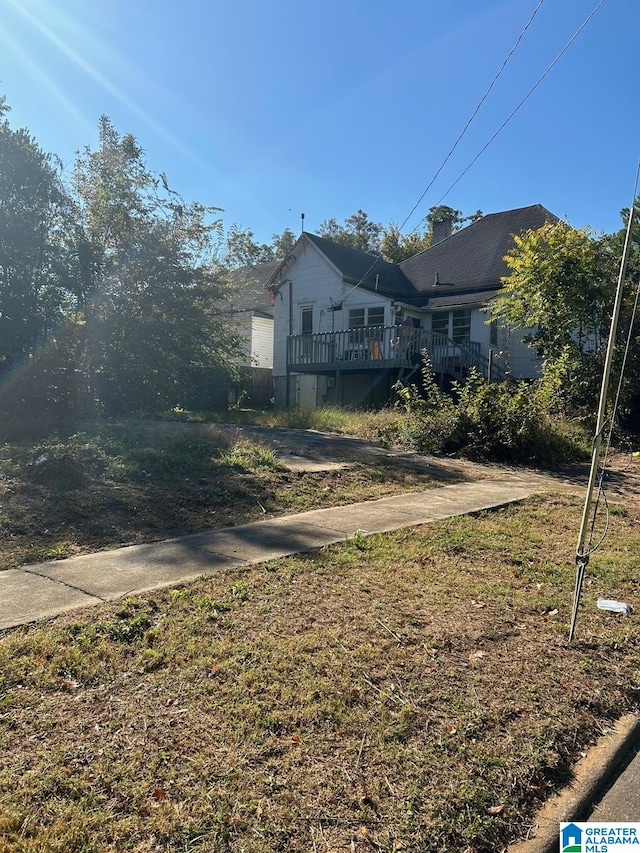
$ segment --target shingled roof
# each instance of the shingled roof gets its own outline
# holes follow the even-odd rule
[[[542,227],[546,222],[557,222],[558,218],[540,204],[487,215],[428,249],[400,263],[399,267],[420,294],[427,297],[430,304],[432,299],[456,293],[490,290],[495,290],[501,286],[501,278],[510,274],[503,257],[514,248],[513,236]]]
[[[390,296],[415,295],[415,289],[398,265],[386,262],[368,253],[350,248],[321,237],[305,232],[304,237],[314,244],[341,273],[346,281],[353,284],[358,284],[365,289],[378,291]]]
[[[540,204],[487,215],[435,245],[398,264],[389,263],[368,253],[350,248],[305,231],[296,245],[306,240],[315,245],[339,271],[346,282],[420,308],[433,308],[484,303],[495,296],[502,286],[501,279],[510,273],[503,257],[514,248],[513,236],[542,227],[546,222],[558,222],[558,218]],[[276,265],[268,284],[275,287],[281,281],[287,262],[287,258],[280,265]]]
[[[233,313],[251,311],[263,313],[273,316],[273,308],[267,289],[268,283],[276,269],[280,266],[280,261],[274,261],[250,265],[235,269],[229,273],[229,279],[234,291],[229,300],[229,311]]]

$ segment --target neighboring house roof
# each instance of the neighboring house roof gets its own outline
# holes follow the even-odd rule
[[[542,227],[547,222],[558,222],[558,218],[540,204],[487,215],[424,251],[398,264],[389,263],[368,253],[356,250],[306,232],[299,239],[291,255],[307,240],[314,245],[342,275],[345,281],[417,308],[438,308],[484,304],[496,295],[501,287],[501,279],[510,273],[503,257],[514,248],[513,236]],[[274,290],[278,289],[288,264],[286,259],[279,264],[274,264],[267,284]]]
[[[546,222],[555,222],[559,219],[540,204],[527,207],[487,215],[461,230],[454,233],[443,241],[400,263],[402,271],[420,293],[428,297],[430,305],[433,297],[445,297],[459,291],[468,292],[500,288],[501,279],[510,273],[503,257],[514,248],[513,236],[542,227]]]
[[[228,303],[230,313],[247,312],[252,312],[273,317],[273,309],[267,287],[272,275],[280,264],[280,260],[241,267],[230,272],[229,279],[234,291]]]

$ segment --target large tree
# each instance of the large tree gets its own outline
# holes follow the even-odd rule
[[[504,280],[502,294],[492,305],[492,315],[508,325],[531,330],[528,341],[543,359],[556,359],[568,349],[580,353],[600,351],[607,332],[607,322],[613,285],[612,255],[603,241],[595,239],[588,229],[576,230],[561,222],[554,222],[514,238],[515,246],[505,259],[511,272]]]
[[[41,348],[61,321],[65,302],[65,295],[59,248],[59,236],[64,224],[62,217],[65,206],[65,195],[55,158],[41,150],[26,129],[12,130],[6,117],[8,110],[5,99],[0,97],[0,372],[7,372],[28,360]]]
[[[596,238],[588,229],[576,230],[558,221],[515,238],[515,248],[506,258],[512,274],[505,279],[502,295],[492,304],[492,315],[513,327],[529,330],[527,341],[543,359],[544,371],[560,382],[560,392],[554,400],[570,415],[594,415],[601,385],[604,355],[609,337],[614,294],[626,228],[612,235]],[[640,224],[635,225],[635,235],[617,334],[611,390],[617,385],[628,335],[633,324],[635,290],[640,280]],[[630,341],[629,357],[621,385],[622,392],[620,414],[623,424],[637,430],[640,425],[638,414],[640,403],[640,331],[635,325]],[[629,211],[622,211],[624,220]]]
[[[371,221],[365,211],[359,209],[341,224],[334,218],[323,221],[320,225],[318,231],[319,235],[340,244],[375,255],[380,255],[380,242],[383,230],[382,224]]]
[[[92,395],[110,412],[151,410],[187,401],[204,378],[229,373],[238,342],[222,317],[218,305],[225,292],[214,266],[214,247],[220,228],[219,220],[211,220],[216,211],[197,203],[186,203],[170,189],[165,176],[150,173],[141,148],[132,134],[119,135],[107,117],[100,118],[98,150],[86,149],[78,158],[72,180],[76,221],[71,237],[71,289],[76,293],[76,319],[83,339],[81,349]]]

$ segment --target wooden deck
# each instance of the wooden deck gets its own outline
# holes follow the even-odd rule
[[[426,350],[430,358],[434,372],[463,378],[473,365],[482,375],[487,376],[488,360],[481,352],[481,345],[476,342],[455,342],[444,335],[421,329],[397,325],[393,326],[367,326],[341,331],[289,336],[287,340],[287,368],[289,372],[323,374],[350,371],[392,369],[403,371],[421,366],[421,352]],[[504,378],[504,371],[494,364],[494,380]]]

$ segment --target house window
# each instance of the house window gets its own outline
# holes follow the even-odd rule
[[[349,321],[348,325],[350,329],[362,327],[365,325],[365,308],[361,308],[357,309],[349,309]]]
[[[372,307],[368,309],[368,325],[373,326],[384,326],[384,312],[385,310],[383,306],[378,307]]]
[[[431,326],[433,333],[443,335],[447,337],[449,336],[449,311],[441,311],[439,312],[433,312]]]
[[[301,307],[301,334],[311,334],[313,330],[313,307]]]
[[[450,338],[453,342],[458,344],[470,341],[471,333],[471,309],[457,309],[452,311],[440,311],[432,313],[432,332]]]
[[[490,347],[498,347],[498,324],[497,319],[492,319],[490,323]]]
[[[363,308],[350,309],[348,317],[348,326],[350,329],[359,328],[365,326],[380,326],[384,325],[384,306],[375,306],[367,309]]]
[[[471,309],[461,309],[452,311],[451,332],[451,338],[456,343],[461,343],[470,341],[471,337]]]

